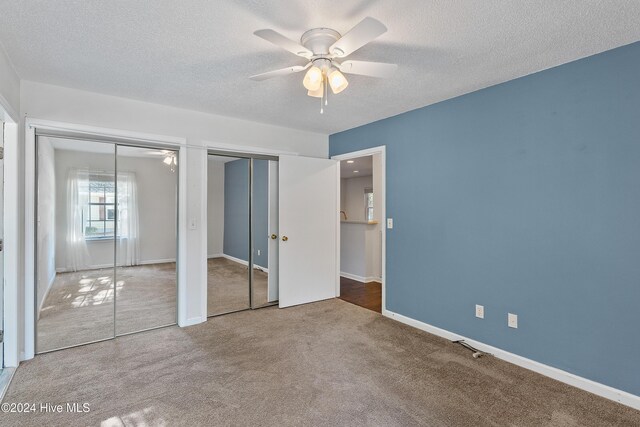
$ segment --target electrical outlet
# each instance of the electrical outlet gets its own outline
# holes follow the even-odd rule
[[[197,227],[197,225],[196,218],[191,218],[189,223],[189,227],[191,230],[195,230]]]
[[[512,328],[518,328],[518,317],[516,314],[508,313],[508,326]]]
[[[260,256],[261,255],[261,251],[259,248],[257,251],[257,255]]]
[[[475,316],[478,318],[483,319],[484,317],[484,306],[480,305],[476,305],[475,308]]]
[[[393,219],[391,218],[387,218],[387,228],[389,229],[393,229]]]

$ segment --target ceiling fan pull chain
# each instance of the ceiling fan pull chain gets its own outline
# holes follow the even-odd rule
[[[320,113],[323,114],[323,101],[324,93],[323,91],[323,96],[320,97]]]
[[[325,106],[328,105],[328,76],[325,75],[325,82],[324,86],[325,94]]]

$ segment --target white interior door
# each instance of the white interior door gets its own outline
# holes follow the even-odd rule
[[[280,232],[279,247],[279,304],[280,308],[336,297],[337,269],[337,229],[338,219],[337,194],[339,170],[337,161],[329,159],[310,158],[295,156],[280,156],[279,165],[279,228]]]
[[[268,302],[274,302],[278,300],[279,296],[278,284],[279,280],[279,270],[278,266],[279,262],[279,248],[278,206],[278,162],[274,161],[269,161],[268,178],[269,182],[268,201],[268,224],[269,228],[268,245],[268,293]]]

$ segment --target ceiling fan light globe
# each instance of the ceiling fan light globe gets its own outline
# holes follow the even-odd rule
[[[168,156],[164,158],[163,162],[168,165],[171,165],[173,163],[173,159],[172,156]]]
[[[331,87],[333,94],[338,94],[348,87],[348,82],[346,78],[340,71],[336,69],[332,69],[329,74],[328,78],[330,87]]]
[[[307,72],[303,80],[303,84],[306,89],[310,91],[315,91],[322,86],[323,77],[322,72],[318,67],[312,66]]]
[[[309,90],[308,92],[308,96],[319,98],[322,98],[324,93],[324,89],[322,83],[321,83],[317,90]]]

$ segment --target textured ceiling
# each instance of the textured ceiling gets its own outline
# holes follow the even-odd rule
[[[619,46],[640,40],[640,0],[530,0],[407,1],[377,0],[291,0],[287,1],[133,0],[92,1],[78,0],[0,0],[0,39],[21,78],[307,130],[332,133],[361,125]],[[319,114],[319,99],[307,97],[302,85],[302,73],[261,82],[248,80],[250,75],[306,62],[252,35],[256,29],[272,28],[295,40],[308,28],[323,26],[345,32],[367,15],[383,21],[389,31],[348,58],[396,63],[400,66],[394,79],[384,80],[349,75],[350,86],[340,95],[331,97],[324,115]]]

